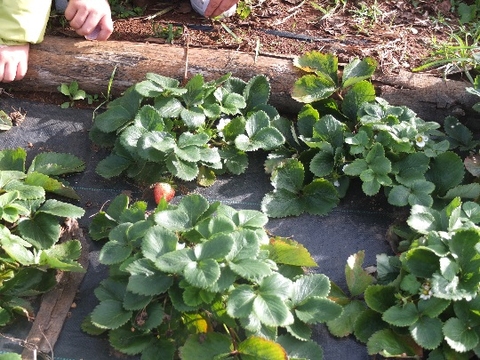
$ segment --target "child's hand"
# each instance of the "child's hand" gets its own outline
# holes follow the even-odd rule
[[[28,65],[29,47],[29,43],[24,45],[0,46],[0,82],[11,82],[15,80],[21,80],[25,75],[27,71]]]
[[[107,40],[113,31],[113,22],[112,22],[110,6],[106,0],[70,0],[65,11],[65,17],[69,22],[71,27],[80,35],[87,36],[95,32],[98,26],[100,30],[95,40]]]
[[[205,10],[205,14],[203,14],[207,17],[215,17],[220,15],[231,8],[233,6],[238,3],[238,0],[210,0],[209,4]]]

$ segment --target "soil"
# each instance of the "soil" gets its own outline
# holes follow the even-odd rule
[[[385,73],[395,73],[401,69],[410,70],[422,64],[432,51],[432,41],[439,43],[448,41],[451,31],[458,22],[450,8],[450,0],[409,1],[371,0],[358,1],[344,0],[329,1],[273,0],[249,0],[251,13],[243,19],[238,15],[218,21],[204,18],[193,11],[188,0],[162,2],[150,0],[131,0],[143,6],[141,15],[123,18],[127,12],[112,8],[114,16],[114,31],[110,40],[164,43],[168,41],[174,45],[218,49],[230,49],[244,52],[292,57],[313,50],[335,54],[341,63],[347,63],[353,58],[375,57],[379,64],[379,70]],[[72,29],[61,25],[66,23],[59,15],[51,19],[46,35],[79,37]],[[62,104],[66,99],[60,94],[24,94],[15,95]],[[75,107],[89,106],[84,102],[76,102]],[[323,13],[320,8],[332,10]],[[167,39],[169,34],[174,35],[173,39]],[[333,3],[339,3],[335,9]]]

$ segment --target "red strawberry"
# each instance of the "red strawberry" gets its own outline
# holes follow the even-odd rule
[[[158,182],[160,183],[156,183],[153,187],[153,192],[155,203],[158,204],[161,200],[162,198],[169,202],[172,200],[175,195],[175,189],[168,183],[162,182]]]

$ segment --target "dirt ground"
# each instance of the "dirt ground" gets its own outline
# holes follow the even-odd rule
[[[401,69],[409,71],[422,64],[432,51],[432,41],[439,43],[448,41],[451,30],[459,21],[450,10],[450,0],[413,1],[409,0],[394,1],[390,0],[335,0],[250,0],[251,12],[244,20],[238,15],[219,21],[203,18],[192,10],[189,0],[174,1],[134,0],[145,9],[141,16],[122,18],[125,14],[114,12],[114,31],[110,40],[145,42],[171,43],[175,46],[185,46],[218,49],[228,49],[265,55],[295,56],[313,50],[335,54],[341,63],[347,63],[353,58],[371,56],[378,60],[380,71],[389,74],[396,73]],[[78,37],[65,23],[60,14],[51,18],[46,35]],[[13,95],[37,100],[62,103],[66,99],[60,94],[23,94]],[[79,102],[75,106],[84,107],[89,105]],[[340,3],[335,9],[334,3]]]
[[[144,15],[125,19],[116,17],[112,40],[123,40],[136,42],[167,42],[168,28],[172,24],[173,44],[180,46],[190,46],[217,49],[231,49],[247,52],[257,52],[265,54],[300,55],[310,50],[333,53],[339,57],[340,62],[347,62],[354,57],[374,56],[378,61],[383,71],[390,72],[400,67],[410,69],[419,66],[432,49],[431,43],[434,39],[438,42],[447,41],[450,33],[448,26],[442,24],[440,19],[445,19],[447,24],[455,24],[454,14],[450,13],[450,1],[413,1],[409,0],[397,1],[385,0],[345,1],[346,6],[339,5],[335,10],[330,0],[305,1],[297,0],[252,0],[251,13],[243,20],[237,15],[219,22],[203,18],[193,11],[188,0],[162,2],[151,0],[135,0],[141,4],[147,4]],[[53,21],[47,33],[57,35],[76,36],[70,29],[60,26],[60,22]],[[325,15],[318,7],[332,10]],[[412,3],[419,3],[415,7]]]

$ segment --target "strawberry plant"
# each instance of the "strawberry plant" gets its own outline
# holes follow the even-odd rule
[[[142,354],[142,360],[158,359],[158,354],[162,353],[162,359],[264,359],[277,360],[291,358],[322,359],[322,349],[311,340],[311,325],[335,319],[341,312],[341,306],[327,298],[330,291],[330,282],[324,274],[304,273],[304,268],[317,266],[305,247],[290,239],[269,236],[264,228],[268,219],[263,213],[251,210],[237,210],[219,203],[210,204],[200,195],[184,196],[178,205],[169,204],[163,199],[153,212],[146,212],[147,204],[143,202],[130,203],[124,194],[114,199],[108,208],[94,217],[90,229],[90,236],[95,240],[108,239],[99,254],[99,261],[110,267],[110,276],[94,291],[99,303],[81,327],[89,334],[108,332],[110,343],[115,349],[127,354]]]
[[[95,143],[112,147],[112,153],[98,165],[97,172],[108,179],[123,174],[141,183],[152,184],[163,179],[169,174],[186,181],[196,180],[201,185],[208,186],[214,182],[217,174],[228,172],[235,174],[242,174],[248,166],[247,153],[261,149],[270,150],[280,146],[286,141],[283,134],[286,122],[273,107],[267,104],[270,93],[270,86],[265,76],[256,76],[248,82],[227,75],[215,81],[205,82],[201,75],[196,75],[183,87],[177,80],[150,73],[145,80],[133,86],[121,97],[109,103],[107,111],[96,117],[91,133],[91,138]]]
[[[453,116],[444,120],[444,133],[437,122],[427,122],[417,117],[413,111],[404,106],[393,106],[380,98],[375,98],[374,86],[366,80],[373,73],[375,65],[372,60],[355,60],[346,66],[340,81],[337,60],[333,55],[310,53],[294,62],[298,67],[309,72],[298,80],[294,87],[293,98],[306,103],[298,114],[292,149],[286,152],[284,148],[271,152],[266,167],[272,171],[271,179],[274,190],[265,196],[262,203],[262,209],[268,216],[277,217],[296,215],[306,212],[313,214],[327,214],[346,193],[352,177],[361,179],[363,192],[369,196],[377,195],[383,187],[390,204],[397,206],[416,205],[432,206],[435,199],[450,200],[457,196],[467,199],[474,199],[480,195],[480,184],[468,182],[462,158],[452,150],[464,152],[478,145],[470,131]]]
[[[53,153],[41,153],[34,158],[30,166],[26,170],[26,151],[20,148],[15,150],[0,150],[0,319],[0,326],[7,325],[13,318],[15,313],[20,313],[30,318],[33,316],[33,310],[29,302],[25,298],[39,294],[49,290],[56,285],[56,270],[69,271],[84,271],[77,261],[81,251],[81,243],[75,240],[59,243],[61,231],[60,221],[64,218],[78,218],[84,215],[84,210],[74,205],[51,198],[47,198],[47,194],[59,195],[78,200],[77,193],[58,176],[83,170],[85,164],[73,155]]]
[[[390,256],[383,254],[377,256],[377,274],[376,278],[362,270],[363,252],[358,253],[349,257],[345,271],[350,296],[333,284],[331,298],[345,307],[342,316],[328,323],[329,330],[336,336],[355,335],[358,340],[366,344],[369,353],[392,357],[410,356],[420,358],[427,355],[429,359],[469,359],[480,356],[480,227],[480,206],[472,201],[463,203],[456,197],[445,207],[438,210],[419,205],[413,206],[407,222],[414,234],[410,248],[399,256]]]

